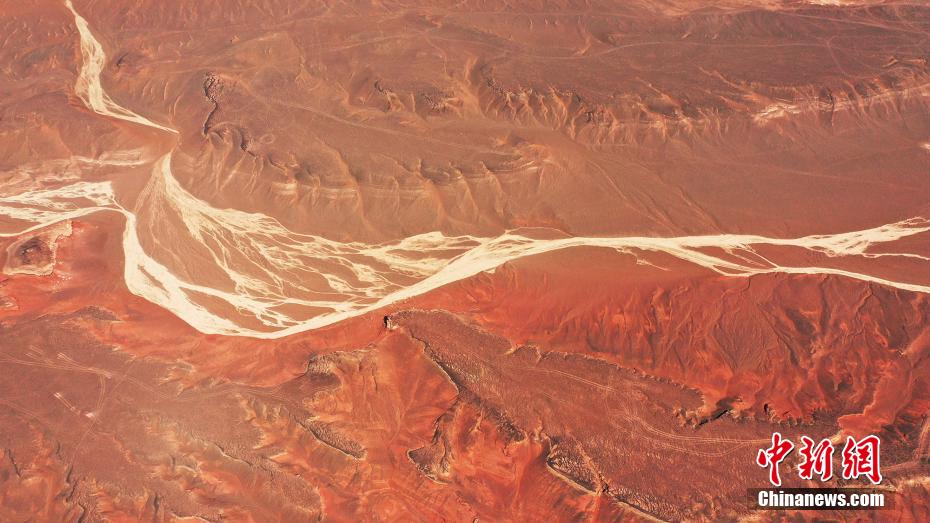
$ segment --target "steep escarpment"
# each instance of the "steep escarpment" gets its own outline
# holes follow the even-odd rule
[[[181,184],[214,205],[272,214],[294,230],[342,239],[387,240],[436,229],[452,234],[492,234],[518,226],[550,226],[576,234],[672,234],[746,230],[763,233],[808,234],[814,215],[825,230],[839,230],[888,222],[919,213],[927,199],[917,166],[925,157],[928,70],[919,35],[929,16],[923,7],[814,6],[701,9],[683,4],[668,10],[637,4],[586,11],[564,6],[543,11],[505,4],[488,10],[411,6],[405,10],[327,15],[310,8],[226,6],[227,31],[207,22],[196,32],[191,21],[218,17],[208,3],[188,8],[150,6],[170,29],[159,39],[142,29],[145,7],[131,14],[97,3],[100,36],[115,50],[103,77],[120,99],[180,128],[184,137],[173,159]],[[877,189],[888,192],[893,208],[868,197]],[[129,16],[111,27],[107,16]],[[283,9],[293,21],[276,24]]]

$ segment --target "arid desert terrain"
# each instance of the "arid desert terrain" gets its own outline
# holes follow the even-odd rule
[[[922,2],[727,0],[339,2],[288,0],[0,0],[0,521],[712,521],[750,520],[926,521],[930,516],[930,5]],[[880,436],[883,489],[893,506],[875,511],[757,511],[746,490],[770,484],[756,457],[776,432],[793,439]],[[862,480],[800,480],[794,454],[781,465],[786,487],[862,487]]]

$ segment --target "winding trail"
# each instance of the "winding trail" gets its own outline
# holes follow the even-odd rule
[[[538,238],[539,229],[513,230],[496,237],[446,236],[436,231],[385,244],[344,243],[290,231],[271,216],[232,209],[216,209],[185,190],[171,172],[171,151],[155,162],[152,176],[133,210],[121,206],[110,182],[77,181],[60,187],[13,191],[0,187],[0,214],[30,224],[19,231],[2,236],[19,236],[59,222],[99,212],[118,212],[126,218],[123,240],[126,285],[132,293],[165,308],[203,333],[273,339],[331,325],[470,277],[520,258],[575,247],[602,247],[632,254],[648,252],[664,253],[727,276],[742,277],[770,273],[843,276],[908,291],[930,293],[930,285],[887,279],[876,275],[829,267],[781,265],[756,253],[755,247],[770,246],[799,248],[831,258],[868,258],[897,257],[930,263],[930,257],[908,252],[871,252],[871,248],[930,231],[930,220],[919,217],[860,231],[789,238],[731,234],[672,237],[586,237]],[[221,288],[185,280],[145,250],[138,232],[162,216],[171,216],[172,234],[201,248],[229,282]],[[177,130],[157,123],[117,104],[106,93],[99,78],[107,57],[85,21],[66,0],[80,35],[83,61],[74,90],[88,108],[98,114],[177,135]],[[222,301],[263,328],[248,327],[216,312],[202,302]],[[161,258],[173,259],[171,245],[162,246],[155,236],[146,240],[157,247]],[[727,254],[710,254],[716,248]]]

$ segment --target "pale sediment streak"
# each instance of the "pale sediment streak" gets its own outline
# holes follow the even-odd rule
[[[909,291],[930,293],[929,285],[885,279],[875,275],[830,267],[781,265],[754,251],[763,246],[797,248],[821,254],[824,259],[894,257],[911,258],[917,263],[930,262],[927,256],[905,252],[872,253],[871,248],[930,231],[930,219],[916,218],[860,231],[785,239],[754,235],[729,234],[670,237],[587,237],[535,238],[532,230],[511,231],[496,237],[446,236],[436,231],[378,245],[355,242],[336,242],[317,236],[295,233],[268,215],[212,207],[184,189],[171,172],[171,153],[156,161],[151,178],[134,209],[125,209],[118,201],[109,182],[77,182],[60,188],[27,190],[16,195],[0,197],[0,214],[32,224],[18,234],[99,211],[119,212],[126,218],[123,240],[126,286],[131,292],[171,311],[196,329],[209,334],[241,335],[271,339],[319,328],[362,315],[495,268],[512,260],[568,248],[601,247],[635,255],[648,252],[664,253],[727,276],[742,277],[771,273],[843,276]],[[199,284],[176,275],[168,266],[147,253],[138,234],[140,221],[170,224],[172,236],[203,248],[212,269],[229,279],[226,285]],[[75,12],[85,62],[75,88],[90,108],[99,114],[174,132],[114,103],[101,88],[99,73],[106,56],[82,18]],[[260,327],[249,327],[206,306],[200,297],[225,304]],[[160,245],[155,237],[147,239],[162,259],[180,263],[168,245]],[[293,310],[316,311],[301,315]]]
[[[137,233],[137,215],[118,205],[109,182],[79,183],[54,190],[35,191],[0,199],[0,214],[37,223],[30,230],[104,210],[121,212],[127,220],[123,238],[126,284],[131,292],[167,309],[204,333],[277,338],[337,323],[493,269],[512,260],[568,248],[599,247],[634,254],[641,252],[665,253],[725,275],[742,277],[768,273],[808,274],[813,275],[833,274],[916,292],[930,293],[930,286],[890,280],[867,274],[827,267],[796,267],[779,265],[756,254],[754,248],[764,246],[794,247],[822,253],[826,258],[886,256],[911,256],[927,262],[929,258],[909,253],[869,253],[871,247],[930,231],[930,220],[913,219],[860,231],[788,239],[734,234],[670,237],[576,237],[539,239],[515,230],[493,238],[466,236],[448,237],[438,233],[423,234],[386,244],[341,243],[290,231],[271,217],[229,209],[216,209],[187,192],[171,177],[169,155],[157,162],[151,186],[182,220],[191,236],[216,247],[212,251],[215,263],[230,276],[235,288],[223,290],[182,280],[144,251]],[[356,283],[331,284],[332,297],[323,301],[289,296],[275,290],[274,273],[285,274],[308,260],[331,263],[356,276]],[[246,328],[198,303],[191,293],[217,298],[271,329],[267,331]],[[270,259],[265,276],[251,279],[228,263],[229,250],[247,251],[251,257],[265,252]],[[294,318],[278,310],[285,303],[330,309],[308,319]],[[408,285],[390,284],[390,273],[401,267],[418,281]],[[735,256],[709,254],[713,247]],[[334,282],[346,280],[335,272],[330,275]],[[752,256],[759,262],[745,261]]]
[[[158,124],[121,106],[111,99],[104,89],[100,81],[100,75],[105,64],[106,57],[102,47],[90,31],[87,21],[77,13],[72,4],[71,0],[65,0],[65,4],[74,16],[76,26],[79,32],[82,57],[82,64],[75,87],[76,94],[84,101],[87,106],[97,113],[177,134],[176,130]]]

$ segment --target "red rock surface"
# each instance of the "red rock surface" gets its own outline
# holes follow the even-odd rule
[[[38,1],[0,3],[0,507],[1,521],[545,521],[813,519],[922,521],[930,517],[930,106],[930,7],[900,2],[717,2],[310,4],[295,2]],[[761,513],[750,509],[746,489],[768,484],[754,457],[776,431],[792,439],[879,435],[890,510]],[[861,481],[802,482],[794,472],[796,453],[782,466],[786,486],[864,486]]]

